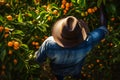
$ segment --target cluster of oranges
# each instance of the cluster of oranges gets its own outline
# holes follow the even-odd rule
[[[62,3],[61,8],[65,10],[63,10],[65,16],[65,14],[66,14],[72,5],[72,2],[70,2],[70,3],[65,0],[62,0]]]
[[[4,30],[5,31],[4,36],[4,38],[6,38],[10,35],[9,34],[10,29],[6,27],[0,26],[0,32],[1,34]]]
[[[86,11],[90,14],[92,14],[97,11],[98,8],[95,6],[91,8],[86,9],[88,10]]]
[[[88,14],[92,14],[96,12],[98,8],[95,6],[91,8],[88,8],[85,12],[81,12],[81,16],[84,17],[88,15]]]
[[[32,43],[33,47],[34,45],[36,49],[38,49],[40,45],[38,41],[33,41]]]
[[[8,47],[13,47],[14,50],[18,50],[20,47],[20,43],[17,41],[11,40],[13,41],[10,41],[7,43]]]
[[[34,45],[37,50],[40,46],[40,42],[38,41],[32,41],[31,45],[32,43],[33,47]],[[35,36],[36,39],[40,39],[42,43],[46,38],[47,40],[48,36],[43,36],[43,38],[41,39],[37,36]]]

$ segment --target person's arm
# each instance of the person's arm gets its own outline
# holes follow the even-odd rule
[[[95,45],[103,39],[105,38],[106,34],[108,34],[107,23],[108,23],[107,20],[107,13],[105,7],[106,6],[102,3],[100,7],[100,27],[96,29],[89,33],[90,37],[88,38],[90,38],[90,42],[94,45]]]
[[[102,1],[100,8],[100,25],[103,26],[107,27],[108,20],[107,19],[107,14],[105,6],[103,2]]]
[[[46,60],[47,56],[46,54],[47,50],[46,46],[47,47],[46,43],[47,45],[47,42],[45,40],[43,43],[38,50],[38,51],[35,52],[35,58],[37,59],[35,59],[38,63],[42,63]]]

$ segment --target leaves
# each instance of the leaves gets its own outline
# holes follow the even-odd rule
[[[18,16],[18,22],[22,23],[23,21],[23,20],[22,16],[21,11]]]

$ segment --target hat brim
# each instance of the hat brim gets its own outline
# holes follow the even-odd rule
[[[57,21],[54,25],[52,29],[52,35],[57,44],[62,47],[66,48],[70,48],[76,46],[81,43],[85,40],[84,35],[83,34],[85,33],[82,33],[82,36],[81,34],[79,38],[70,40],[68,39],[63,38],[61,35],[62,31],[61,33],[61,26],[63,26],[63,24],[61,23],[63,23],[65,18],[63,19],[61,19]],[[81,31],[83,32],[85,31]]]

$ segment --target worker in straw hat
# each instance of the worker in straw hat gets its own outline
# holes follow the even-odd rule
[[[81,69],[83,65],[85,58],[93,47],[104,38],[108,31],[106,27],[107,23],[106,19],[104,15],[103,9],[101,6],[100,11],[100,27],[90,32],[87,26],[83,20],[79,20],[75,17],[74,16],[70,16],[57,20],[54,25],[52,31],[52,36],[48,37],[43,43],[35,54],[36,54],[36,61],[40,63],[42,63],[48,58],[50,59],[50,63],[51,69],[54,75],[56,76],[57,80],[64,80],[64,77],[69,75],[73,77],[73,78],[80,79],[80,75]]]

